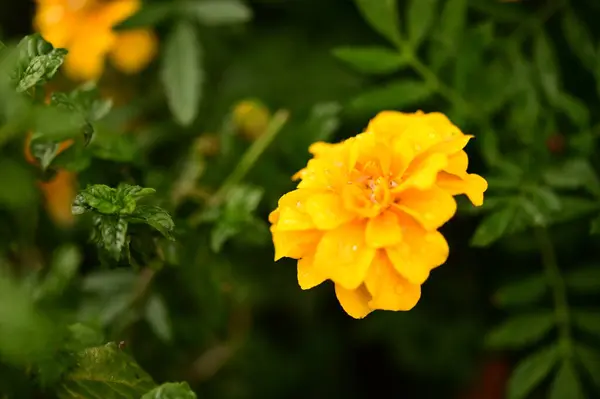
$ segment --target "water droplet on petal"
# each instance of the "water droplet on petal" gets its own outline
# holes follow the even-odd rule
[[[357,245],[353,245],[352,248],[353,251],[357,251],[358,250],[358,246]]]

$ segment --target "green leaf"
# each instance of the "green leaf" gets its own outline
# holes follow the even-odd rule
[[[225,219],[233,221],[234,220],[248,220],[249,216],[256,210],[263,196],[264,191],[263,188],[246,185],[238,185],[230,190],[224,208],[224,215]]]
[[[583,268],[570,272],[565,275],[565,281],[569,289],[577,293],[584,294],[600,292],[600,266],[594,265],[589,267]]]
[[[145,3],[139,10],[139,11],[132,15],[130,17],[114,26],[113,29],[118,31],[123,30],[127,30],[146,27],[153,27],[158,25],[173,16],[177,10],[177,6],[172,3]]]
[[[380,34],[395,44],[399,44],[401,40],[398,12],[397,0],[379,0],[375,1],[369,0],[354,0],[363,17],[372,28]]]
[[[92,210],[102,214],[109,215],[117,214],[121,207],[115,203],[115,189],[105,185],[92,185],[83,190],[76,196],[72,206],[72,213],[75,215],[79,215]]]
[[[600,181],[595,171],[588,161],[582,158],[575,158],[567,161],[558,167],[550,169],[544,172],[543,176],[546,183],[553,187],[563,189],[571,189],[584,188],[592,194],[600,196]]]
[[[573,399],[585,399],[586,397],[576,371],[573,365],[570,361],[564,361],[561,366],[550,388],[550,392],[549,399],[562,399],[566,398]]]
[[[488,0],[477,0],[469,2],[473,8],[483,13],[487,14],[494,19],[498,21],[504,22],[519,23],[525,21],[528,17],[528,15],[520,4],[512,4],[500,2],[491,2]]]
[[[174,238],[172,234],[175,227],[174,223],[168,212],[157,206],[139,205],[132,214],[128,217],[128,221],[135,223],[145,223],[157,230],[166,238],[174,241]]]
[[[196,399],[197,397],[186,382],[181,383],[166,383],[162,385],[143,395],[141,399]]]
[[[119,213],[122,215],[131,215],[135,211],[136,207],[136,201],[143,197],[155,194],[156,190],[152,188],[144,188],[140,186],[134,186],[126,184],[120,184],[117,188],[115,194],[115,202],[120,205],[120,209]]]
[[[97,216],[97,228],[99,233],[98,242],[111,256],[113,258],[118,261],[120,258],[122,250],[126,242],[127,229],[128,225],[126,219],[118,216]]]
[[[411,0],[408,5],[407,21],[408,29],[408,34],[410,43],[413,48],[416,49],[428,32],[433,23],[435,15],[437,15],[437,0]]]
[[[92,398],[115,399],[126,399],[139,397],[155,387],[156,385],[148,374],[128,355],[119,349],[115,343],[110,343],[104,346],[88,348],[78,354],[77,367],[66,375],[57,390],[57,394],[60,399]]]
[[[183,126],[188,126],[193,122],[197,115],[201,98],[204,75],[201,58],[200,43],[193,25],[185,22],[179,22],[167,38],[163,55],[160,74],[167,98],[169,107],[177,122]]]
[[[172,330],[171,321],[170,321],[167,308],[162,298],[156,294],[153,294],[147,301],[145,309],[145,318],[148,323],[157,337],[166,342],[171,342],[172,338]]]
[[[372,47],[342,47],[334,49],[333,54],[339,59],[346,63],[358,72],[369,74],[386,74],[396,72],[406,64],[407,60],[395,50],[382,47],[370,46]]]
[[[520,348],[535,343],[541,339],[551,330],[555,323],[554,314],[549,311],[542,311],[538,313],[520,315],[512,317],[507,320],[502,324],[491,331],[488,335],[486,341],[487,345],[494,348]]]
[[[79,250],[76,246],[68,244],[58,248],[55,252],[49,273],[41,285],[38,289],[39,294],[37,295],[42,297],[61,294],[77,272],[82,260],[82,256]]]
[[[0,190],[0,206],[5,207],[11,210],[20,209],[26,209],[34,205],[38,195],[36,190],[34,176],[30,169],[26,168],[25,166],[6,157],[2,157],[5,159],[0,159],[0,180],[5,188]]]
[[[572,312],[572,317],[575,324],[578,327],[583,331],[600,336],[600,311],[583,310],[579,309],[574,309]]]
[[[588,127],[590,123],[590,115],[589,110],[585,103],[579,99],[564,92],[559,94],[559,95],[554,106],[565,114],[575,126],[584,129]]]
[[[313,106],[307,121],[303,124],[306,131],[306,136],[312,137],[311,142],[320,141],[326,141],[330,140],[340,124],[340,113],[342,109],[340,104],[333,102],[326,102],[324,103],[318,103]]]
[[[200,23],[209,26],[215,26],[248,22],[252,17],[252,10],[239,0],[206,0],[200,2],[194,1],[190,1],[186,3],[182,3],[182,13],[187,16],[191,15],[196,17]]]
[[[89,347],[102,345],[104,341],[104,336],[99,328],[94,328],[88,325],[81,323],[76,323],[69,326],[68,328],[71,335],[67,347],[68,350],[74,352],[79,352]]]
[[[490,245],[505,235],[508,231],[515,218],[517,210],[515,204],[512,203],[503,208],[493,212],[482,220],[476,230],[471,240],[471,245],[477,247],[485,247]]]
[[[65,49],[53,49],[49,54],[34,57],[27,68],[18,84],[17,89],[18,92],[24,92],[36,85],[43,83],[51,79],[56,73],[64,61],[65,56],[69,52]]]
[[[560,76],[558,66],[554,49],[544,30],[540,29],[535,36],[533,52],[534,61],[542,87],[543,88],[548,99],[551,104],[556,104],[559,96],[559,82]]]
[[[355,110],[372,113],[384,109],[401,109],[413,106],[422,102],[430,97],[434,92],[424,83],[419,81],[403,79],[398,81],[394,81],[378,88],[373,89],[362,94],[352,100],[350,106]]]
[[[530,277],[526,278],[504,286],[497,291],[494,296],[494,303],[502,307],[520,306],[533,304],[541,300],[548,290],[547,282],[544,275],[535,275]]]
[[[41,169],[45,172],[47,169],[58,154],[59,143],[41,139],[37,139],[37,141],[35,136],[33,136],[29,145],[30,147],[30,152],[33,157],[39,161]]]
[[[571,10],[567,9],[562,14],[562,31],[571,49],[580,60],[584,66],[594,73],[597,65],[597,57],[594,44],[594,41],[585,23]]]
[[[596,349],[577,342],[574,345],[576,358],[583,367],[588,373],[595,385],[600,388],[600,352]]]
[[[240,232],[241,228],[240,223],[235,223],[231,222],[221,221],[215,225],[211,231],[210,242],[211,250],[215,252],[215,253],[219,253],[224,245],[227,241],[235,236]]]
[[[533,389],[535,389],[554,367],[558,359],[558,351],[556,346],[551,346],[540,350],[524,359],[518,363],[508,382],[508,390],[507,399],[525,399]]]
[[[467,15],[468,5],[468,0],[448,0],[444,5],[440,18],[439,29],[434,35],[435,42],[431,44],[429,56],[430,57],[432,66],[436,71],[441,69],[449,59],[457,56],[459,45],[462,39]]]

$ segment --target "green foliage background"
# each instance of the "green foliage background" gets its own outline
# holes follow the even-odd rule
[[[64,55],[39,39],[15,60],[4,54],[0,96],[0,387],[2,398],[194,398],[244,398],[300,398],[389,396],[411,398],[592,398],[600,396],[600,267],[596,233],[600,232],[600,185],[597,155],[600,84],[600,4],[594,0],[546,0],[506,3],[493,0],[259,0],[204,0],[200,1],[146,1],[141,12],[117,28],[154,25],[160,37],[160,56],[146,71],[129,79],[109,69],[97,86],[76,87],[55,71]],[[266,218],[282,194],[294,187],[289,177],[306,163],[308,146],[316,140],[337,140],[357,134],[374,114],[384,109],[438,111],[446,113],[464,132],[477,137],[468,148],[472,171],[486,177],[490,185],[484,206],[477,209],[461,204],[458,216],[442,229],[452,248],[448,263],[431,274],[417,308],[407,313],[377,312],[358,322],[343,313],[327,283],[304,293],[297,287],[295,265],[290,261],[274,262]],[[85,189],[77,201],[77,223],[71,230],[56,227],[44,210],[35,181],[49,179],[58,167],[77,171],[80,188]],[[31,31],[32,2],[0,1],[0,26],[5,44],[14,44]],[[232,112],[239,100],[255,98],[271,110],[271,119],[256,140],[248,140]],[[26,131],[34,131],[31,149],[42,167],[26,163],[23,150]],[[43,105],[39,93],[48,79],[56,93],[50,106]],[[116,88],[121,99],[112,106],[98,94]],[[77,141],[71,149],[57,155],[57,143],[69,137]],[[135,185],[156,189],[154,195],[143,199]],[[489,383],[485,375],[498,377],[499,386]]]

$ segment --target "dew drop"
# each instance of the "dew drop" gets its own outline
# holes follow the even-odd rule
[[[358,250],[358,246],[357,245],[353,245],[352,247],[352,251],[357,251]]]

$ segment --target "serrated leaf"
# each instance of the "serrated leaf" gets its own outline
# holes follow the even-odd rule
[[[393,43],[399,44],[401,40],[398,12],[397,0],[379,0],[375,1],[371,0],[354,0],[363,17],[366,21],[373,29]]]
[[[201,98],[204,75],[201,59],[200,44],[194,26],[186,22],[180,22],[168,36],[163,54],[160,74],[167,98],[170,110],[179,124],[187,126],[193,122],[197,115]]]
[[[578,309],[573,310],[571,315],[576,326],[583,331],[600,336],[600,311],[584,310]]]
[[[36,85],[50,80],[56,73],[64,61],[64,59],[68,52],[66,49],[53,49],[50,53],[34,57],[24,72],[17,86],[17,92],[24,92]]]
[[[565,275],[565,281],[569,289],[577,293],[585,294],[589,293],[600,292],[600,266],[598,265],[578,269],[570,272]]]
[[[200,23],[209,26],[215,26],[248,22],[252,17],[252,10],[239,0],[206,0],[201,2],[195,2],[191,1],[186,3],[182,3],[182,13],[187,16],[191,15],[196,17]]]
[[[494,348],[520,348],[534,343],[538,341],[551,330],[555,323],[555,318],[553,313],[549,311],[541,311],[538,313],[526,314],[511,317],[502,324],[491,331],[488,335],[486,341],[487,345]]]
[[[147,301],[145,309],[145,318],[148,323],[157,337],[166,342],[170,342],[172,339],[172,330],[171,321],[170,321],[167,308],[162,298],[156,294],[153,294]]]
[[[177,10],[177,5],[170,3],[146,3],[139,9],[140,10],[128,18],[114,26],[112,30],[127,30],[146,27],[153,27],[172,17]]]
[[[504,286],[497,291],[494,296],[494,303],[502,307],[521,306],[535,303],[542,299],[548,290],[547,282],[545,276],[541,275],[535,275]]]
[[[60,399],[92,398],[115,399],[126,399],[139,397],[155,387],[156,385],[148,374],[128,355],[117,347],[114,342],[103,346],[90,348],[84,350],[78,354],[77,367],[65,375],[57,390],[57,394]]]
[[[73,245],[64,245],[55,251],[50,270],[48,274],[38,290],[38,296],[43,297],[51,295],[57,295],[63,292],[66,287],[76,274],[82,260],[82,256],[78,248]]]
[[[535,36],[534,40],[533,55],[535,64],[542,88],[543,88],[548,99],[551,104],[556,104],[559,96],[559,79],[560,77],[557,64],[555,52],[550,41],[546,35],[545,31],[540,29]]]
[[[372,47],[341,47],[334,49],[333,54],[339,59],[344,62],[357,71],[368,74],[386,74],[394,72],[406,65],[407,61],[404,57],[395,50],[382,47],[370,46]]]
[[[413,106],[422,102],[430,97],[434,92],[424,82],[406,79],[389,83],[384,86],[373,89],[362,94],[352,100],[350,106],[355,110],[366,112],[372,112],[384,109],[400,109]]]
[[[103,185],[92,185],[83,190],[76,196],[72,206],[72,213],[75,215],[79,215],[92,210],[105,215],[110,215],[117,214],[121,207],[115,203],[115,190],[109,186]]]
[[[562,18],[561,22],[562,26],[562,31],[571,49],[580,60],[584,66],[594,73],[597,65],[597,57],[594,44],[594,41],[586,25],[574,12],[567,8],[562,14]]]
[[[549,399],[563,399],[567,398],[572,399],[584,399],[586,398],[580,381],[576,371],[573,365],[570,361],[564,361],[561,366],[550,388],[550,392]]]
[[[482,220],[476,230],[471,240],[471,245],[477,247],[485,247],[490,245],[499,239],[507,233],[509,228],[513,222],[517,211],[515,204],[510,204],[507,206],[493,212]]]
[[[530,355],[518,363],[508,382],[508,386],[507,399],[523,399],[527,397],[532,390],[536,388],[555,366],[558,359],[558,348],[554,345],[540,350],[534,354]]]
[[[145,223],[157,230],[165,237],[173,241],[175,240],[172,234],[175,226],[173,220],[168,212],[157,206],[138,205],[135,210],[128,218],[129,221],[133,223]]]
[[[120,258],[121,253],[126,241],[128,223],[125,218],[117,216],[101,216],[101,221],[98,227],[102,247],[111,255],[111,257],[118,261]]]
[[[437,14],[437,0],[411,0],[408,5],[407,20],[406,22],[408,27],[408,36],[410,43],[415,50],[419,45],[428,32],[434,20],[434,18]]]
[[[596,386],[600,389],[600,352],[596,349],[577,342],[574,345],[576,358],[583,367],[587,372]]]
[[[181,383],[166,383],[162,385],[143,395],[141,399],[196,399],[197,397],[186,382]]]
[[[122,215],[131,215],[135,211],[136,207],[136,201],[143,197],[155,194],[156,190],[152,188],[145,188],[136,185],[120,184],[117,188],[115,194],[115,201],[120,205],[120,209],[119,213]]]

